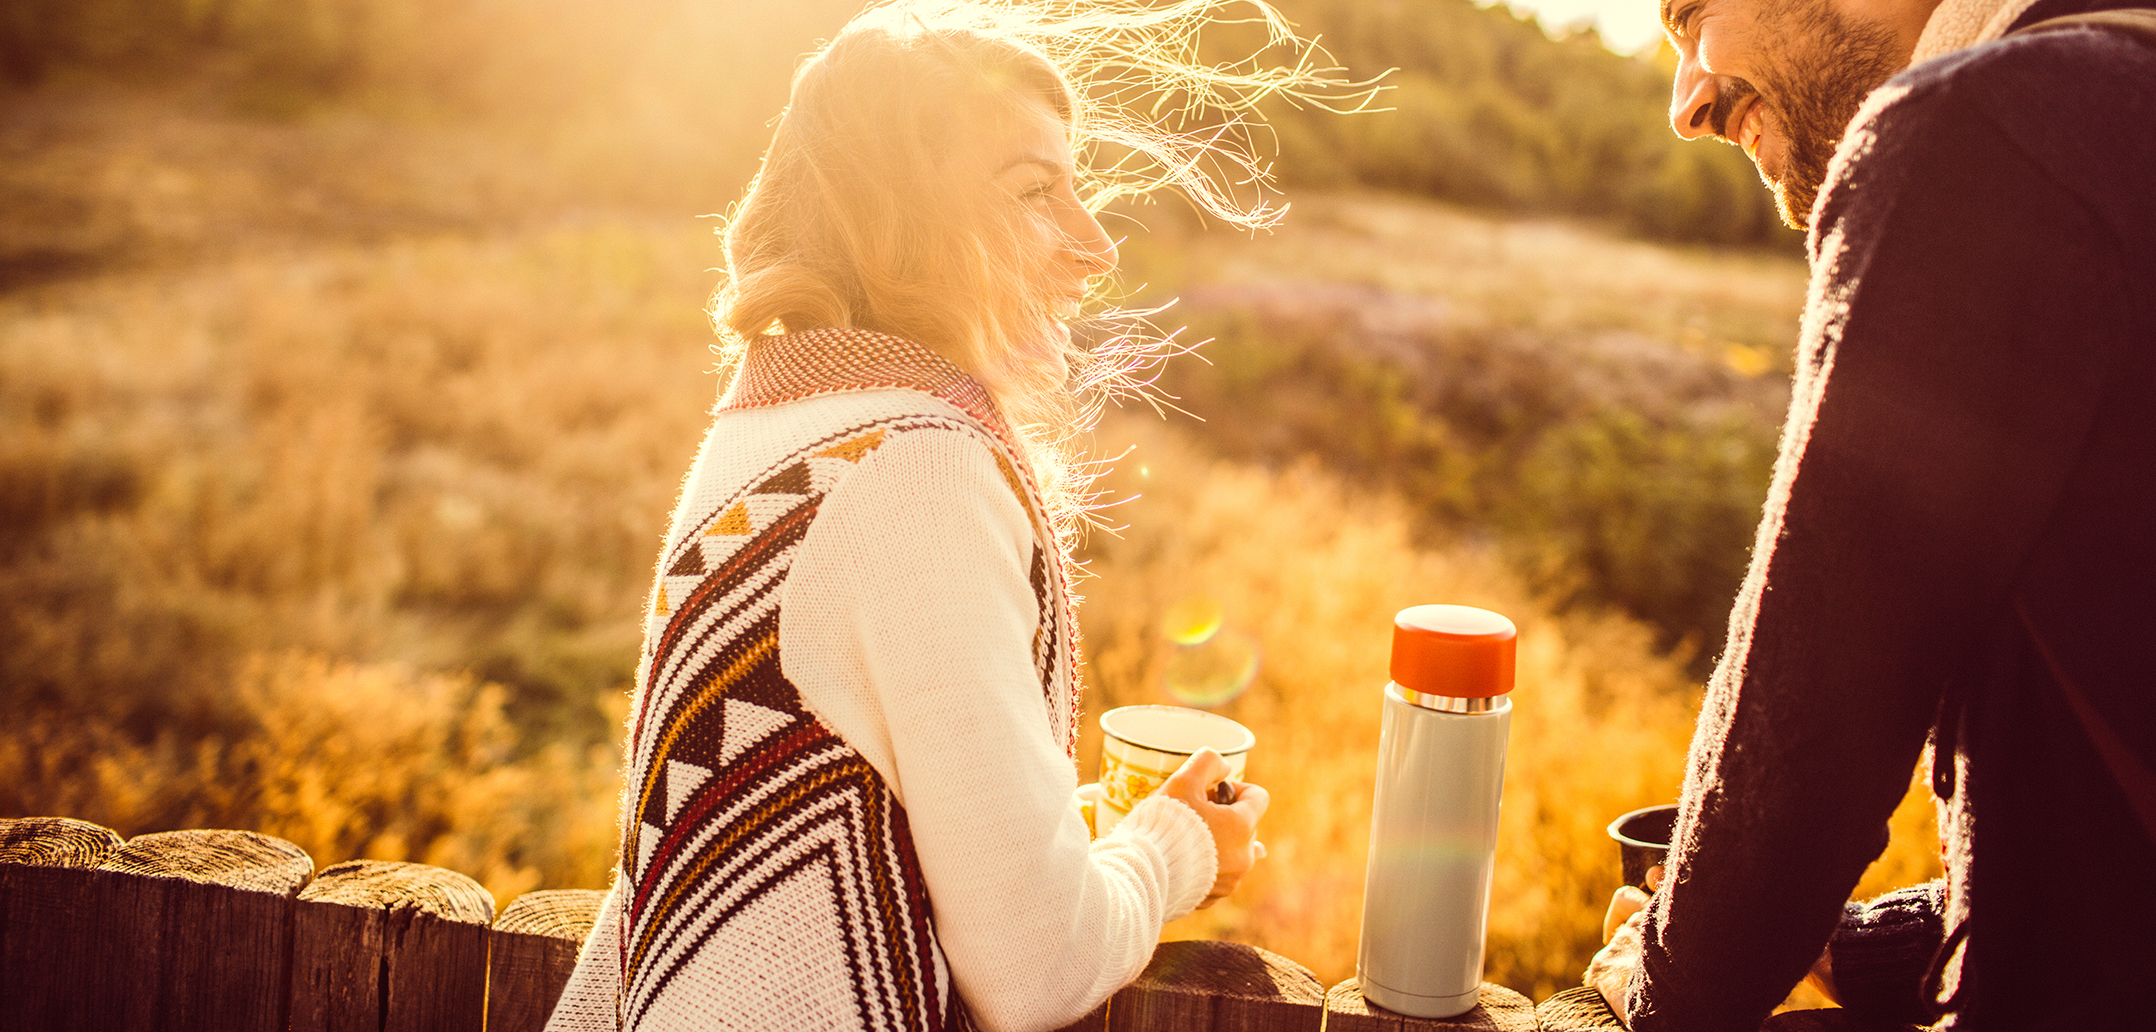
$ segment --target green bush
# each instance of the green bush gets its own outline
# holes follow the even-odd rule
[[[1363,0],[1280,0],[1280,6],[1355,76],[1368,77],[1393,69],[1378,105],[1392,110],[1343,117],[1307,108],[1271,110],[1282,140],[1281,175],[1288,183],[1327,186],[1356,182],[1475,205],[1595,217],[1659,239],[1795,248],[1796,237],[1782,228],[1746,157],[1733,148],[1686,145],[1666,125],[1670,70],[1656,56],[1626,57],[1608,51],[1591,31],[1553,40],[1536,20],[1463,0],[1374,3]]]
[[[1496,515],[1513,548],[1535,579],[1570,602],[1615,603],[1661,628],[1669,644],[1683,641],[1694,654],[1719,648],[1730,602],[1743,578],[1774,457],[1774,440],[1757,426],[1733,420],[1694,425],[1657,426],[1630,409],[1606,409],[1548,428],[1515,473],[1514,492]]]
[[[1574,342],[1501,332],[1434,329],[1400,347],[1374,347],[1349,320],[1312,305],[1292,314],[1232,306],[1188,311],[1193,334],[1213,337],[1205,361],[1172,364],[1162,385],[1206,420],[1196,431],[1208,446],[1232,458],[1280,465],[1310,455],[1367,487],[1400,492],[1432,533],[1490,535],[1529,582],[1561,603],[1620,607],[1657,627],[1662,648],[1685,646],[1702,663],[1721,645],[1730,600],[1741,580],[1774,456],[1774,426],[1749,412],[1695,404],[1687,389],[1671,385],[1669,397],[1608,394]],[[1732,375],[1702,362],[1693,376],[1710,379]]]

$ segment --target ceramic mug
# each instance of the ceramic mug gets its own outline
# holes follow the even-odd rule
[[[1153,792],[1196,751],[1210,746],[1228,762],[1228,781],[1241,781],[1256,737],[1247,727],[1211,712],[1175,706],[1146,705],[1117,708],[1104,713],[1098,718],[1105,737],[1097,795],[1086,791],[1097,786],[1086,786],[1079,791],[1081,808],[1091,807],[1090,824],[1097,835],[1107,835],[1137,803]]]
[[[1623,814],[1611,822],[1607,830],[1619,849],[1622,877],[1625,884],[1645,889],[1646,870],[1666,862],[1678,809],[1674,804],[1643,808]]]

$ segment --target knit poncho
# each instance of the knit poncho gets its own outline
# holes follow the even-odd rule
[[[1201,902],[1215,875],[1211,838],[1194,811],[1170,799],[1148,800],[1109,837],[1093,843],[1069,799],[1075,786],[1073,628],[1059,547],[1025,463],[981,385],[923,347],[867,331],[824,330],[757,341],[724,401],[687,482],[659,563],[629,729],[621,868],[549,1028],[1048,1029],[1080,1018],[1144,967],[1161,924]]]

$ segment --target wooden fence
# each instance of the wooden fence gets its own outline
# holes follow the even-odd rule
[[[529,892],[500,909],[477,881],[456,872],[419,864],[356,859],[316,872],[311,857],[289,842],[249,831],[192,830],[122,837],[104,827],[66,818],[0,819],[0,1029],[171,1032],[523,1032],[541,1029],[572,968],[602,893],[582,890]],[[1567,990],[1537,1005],[1511,989],[1485,984],[1480,1006],[1452,1020],[1413,1019],[1367,1006],[1352,979],[1328,989],[1301,964],[1240,943],[1192,941],[1161,944],[1144,974],[1066,1032],[1610,1032],[1622,1029],[1591,989]],[[1761,1032],[1859,1032],[1838,1010],[1779,1015]]]

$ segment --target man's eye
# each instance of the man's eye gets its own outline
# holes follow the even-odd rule
[[[1692,30],[1692,24],[1698,9],[1697,5],[1685,7],[1677,13],[1673,20],[1674,33],[1680,37],[1690,38]]]

